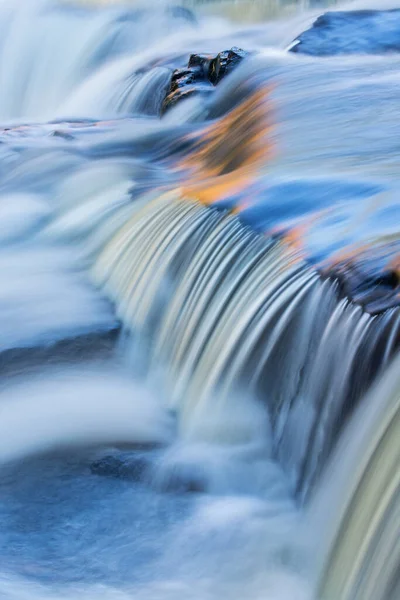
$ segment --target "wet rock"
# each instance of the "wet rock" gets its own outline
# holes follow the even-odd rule
[[[299,53],[316,56],[327,56],[341,54],[380,54],[400,51],[400,9],[390,10],[365,10],[328,12],[319,17],[310,28],[301,34],[290,47],[291,52]]]
[[[142,481],[149,466],[149,460],[143,455],[128,454],[130,456],[117,456],[109,455],[93,462],[90,467],[91,472],[96,475],[121,479],[132,481]]]
[[[379,314],[386,310],[400,305],[400,280],[399,273],[395,270],[390,268],[378,270],[374,272],[371,262],[359,262],[349,261],[332,267],[329,271],[329,276],[335,278],[338,282],[341,295],[362,306],[367,313],[374,314]]]
[[[56,137],[61,138],[67,140],[73,140],[74,138],[74,136],[67,132],[59,130],[55,130],[49,135],[52,137]]]
[[[210,63],[208,75],[208,79],[213,85],[217,85],[224,77],[234,70],[247,55],[245,51],[234,46],[232,49],[225,51],[219,53]]]
[[[190,56],[187,67],[175,70],[172,75],[170,85],[162,106],[161,112],[162,114],[174,106],[179,102],[189,97],[202,94],[205,96],[211,93],[224,77],[234,70],[241,61],[247,56],[247,52],[239,48],[235,48],[221,52],[215,56],[207,54],[194,54]]]
[[[166,97],[162,105],[161,114],[165,114],[165,112],[173,107],[180,102],[191,97],[196,96],[202,95],[206,97],[212,92],[212,87],[204,84],[198,85],[184,85],[173,92],[170,92]]]
[[[213,59],[213,55],[207,54],[192,54],[189,59],[188,68],[192,70],[199,69],[202,79],[208,79],[208,76],[210,68],[210,64]]]
[[[187,68],[177,69],[173,72],[171,79],[170,86],[162,105],[161,112],[162,114],[174,106],[179,102],[189,97],[203,93],[205,95],[212,92],[213,86],[207,81],[207,67],[200,63],[196,65],[194,60],[190,65],[191,57]]]
[[[207,84],[205,77],[203,74],[203,69],[201,65],[195,65],[187,68],[175,70],[172,76],[170,86],[166,100],[169,104],[168,107],[176,103],[176,101],[188,96],[195,92],[199,93],[203,89],[212,90],[211,86]]]

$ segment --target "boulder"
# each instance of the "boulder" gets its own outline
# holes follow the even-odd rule
[[[381,54],[400,51],[400,8],[390,10],[365,10],[328,12],[319,17],[310,28],[301,34],[289,47],[290,52],[305,54],[315,56],[326,56],[342,54]]]
[[[208,79],[213,85],[217,85],[224,77],[234,70],[247,55],[245,51],[236,47],[234,47],[229,50],[221,52],[210,62],[208,73]]]
[[[189,97],[202,94],[206,96],[211,93],[224,77],[234,70],[241,61],[247,56],[247,52],[239,48],[234,47],[229,50],[221,52],[215,56],[207,54],[194,54],[190,56],[188,63],[186,67],[175,70],[172,75],[170,85],[162,105],[161,113],[163,114],[179,102]]]

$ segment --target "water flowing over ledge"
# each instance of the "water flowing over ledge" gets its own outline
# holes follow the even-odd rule
[[[398,596],[399,582],[398,566],[400,557],[400,550],[398,540],[400,476],[399,463],[400,452],[399,447],[400,404],[398,368],[399,362],[397,358],[386,376],[371,392],[342,439],[331,466],[331,470],[312,507],[313,516],[323,531],[327,552],[321,552],[321,561],[324,565],[319,596],[328,599],[336,597],[367,600],[379,597],[394,599]],[[331,520],[325,519],[329,511]]]
[[[183,436],[220,439],[227,435],[223,419],[214,432],[211,414],[222,410],[229,414],[231,398],[240,390],[256,396],[267,404],[272,419],[274,452],[288,471],[292,484],[302,494],[306,494],[310,485],[326,460],[335,439],[360,398],[376,375],[387,365],[397,348],[399,315],[396,308],[374,318],[340,297],[335,282],[323,280],[284,242],[265,239],[242,225],[237,217],[168,195],[138,210],[104,247],[93,267],[94,280],[116,303],[118,315],[131,330],[150,337],[149,362],[167,364],[166,371]],[[240,440],[240,430],[234,433]]]

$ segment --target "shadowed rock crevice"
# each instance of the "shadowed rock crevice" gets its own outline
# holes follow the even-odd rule
[[[368,270],[368,265],[360,266],[353,262],[349,262],[333,266],[328,272],[330,276],[338,281],[340,293],[354,303],[362,306],[365,311],[372,315],[380,314],[389,309],[399,307],[400,303],[400,281],[399,276],[395,269],[387,269],[376,272],[372,272]]]

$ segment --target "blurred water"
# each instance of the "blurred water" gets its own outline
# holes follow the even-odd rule
[[[318,266],[355,247],[375,247],[389,239],[398,253],[398,55],[338,56],[324,59],[289,54],[286,47],[314,21],[315,11],[247,27],[203,12],[194,20],[167,7],[89,7],[35,0],[0,4],[0,340],[2,376],[0,383],[0,597],[8,600],[87,597],[161,599],[262,598],[266,600],[310,600],[314,595],[316,523],[307,521],[293,494],[293,483],[302,467],[302,450],[312,448],[310,471],[347,393],[346,383],[356,384],[359,396],[369,382],[370,372],[356,371],[360,358],[385,366],[395,351],[399,318],[395,311],[374,318],[343,302],[336,306],[336,288],[318,283],[310,265]],[[226,126],[221,162],[231,147],[239,158],[247,140],[228,116],[241,97],[251,98],[259,92],[274,125],[261,140],[274,148],[251,175],[245,189],[223,200],[236,208],[249,240],[255,229],[263,235],[263,247],[242,245],[236,221],[228,238],[213,238],[219,214],[182,202],[186,228],[179,229],[181,214],[174,203],[196,176],[183,163],[208,138],[210,121]],[[209,102],[195,97],[160,119],[159,110],[173,69],[185,65],[191,52],[216,52],[234,45],[256,52],[217,88]],[[296,251],[279,254],[276,279],[263,278],[250,289],[265,294],[269,312],[260,312],[240,285],[252,264],[277,233],[289,236],[304,228],[301,269]],[[269,352],[272,357],[268,402],[258,403],[253,382]],[[100,474],[91,467],[106,455],[128,470]],[[224,310],[236,289],[241,290],[242,314]],[[306,437],[316,412],[325,417],[311,444]],[[203,333],[211,331],[216,342],[213,352],[202,355]],[[253,368],[245,390],[235,377],[248,362]],[[190,279],[203,258],[206,276],[189,289]],[[269,317],[271,338],[256,338],[259,325]],[[279,279],[288,262],[298,278]],[[224,394],[217,396],[212,383],[220,377]],[[318,412],[322,397],[335,410]],[[280,300],[266,294],[279,282]],[[115,344],[115,331],[122,326],[129,328]],[[173,260],[177,248],[187,254],[181,262]],[[296,385],[304,372],[310,387]],[[158,212],[158,198],[165,200],[166,212]],[[107,355],[99,357],[96,350],[104,343]],[[310,355],[308,371],[300,361]],[[270,349],[280,339],[279,353]]]

